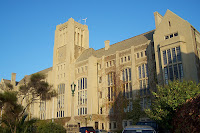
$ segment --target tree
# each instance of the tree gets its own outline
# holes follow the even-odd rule
[[[19,128],[25,124],[29,124],[26,122],[24,122],[27,117],[27,110],[31,104],[37,101],[45,100],[49,100],[53,97],[57,95],[56,94],[55,90],[52,90],[52,86],[51,86],[46,82],[44,81],[45,77],[45,75],[40,73],[36,73],[36,74],[31,75],[30,80],[27,84],[25,81],[24,85],[21,85],[19,89],[19,92],[16,92],[11,90],[5,91],[2,93],[0,93],[0,99],[1,107],[3,107],[3,112],[4,110],[2,121],[3,122],[5,126],[9,127],[12,133],[20,132],[22,131],[18,131]],[[35,120],[30,120],[29,123],[33,122]],[[22,106],[22,102],[23,104],[25,106]],[[31,126],[27,127],[28,128]]]
[[[200,84],[197,85],[195,82],[191,81],[186,81],[180,82],[177,80],[172,82],[171,83],[170,81],[168,85],[162,86],[157,86],[157,91],[151,93],[153,94],[155,98],[153,100],[152,104],[151,109],[148,109],[145,111],[149,118],[150,118],[156,121],[159,125],[160,126],[165,129],[171,129],[171,131],[173,127],[172,122],[172,120],[178,107],[179,106],[185,103],[187,100],[188,99],[192,98],[200,94]]]
[[[198,95],[198,96],[192,99],[188,99],[184,104],[179,106],[175,113],[173,120],[173,127],[174,131],[173,132],[177,133],[182,132],[195,133],[200,131],[200,111],[199,113],[200,105],[200,95]]]
[[[136,99],[131,101],[132,105],[132,109],[128,112],[126,114],[127,119],[132,119],[133,123],[131,124],[136,125],[137,122],[139,122],[139,119],[143,116],[145,115],[144,110],[143,112],[140,104],[140,100],[141,102],[140,98],[138,98]]]

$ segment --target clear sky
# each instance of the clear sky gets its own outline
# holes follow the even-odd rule
[[[57,24],[64,23],[71,17],[76,21],[83,20],[80,22],[84,24],[83,18],[87,18],[86,24],[88,25],[89,31],[89,45],[96,50],[104,47],[104,41],[109,39],[111,44],[113,44],[151,30],[155,29],[154,16],[153,12],[157,11],[163,16],[168,9],[189,22],[200,32],[200,0],[0,0],[0,74],[0,79],[11,79],[11,73],[13,72],[17,73],[17,81],[21,80],[25,75],[29,75],[47,68],[52,67],[53,61],[54,34]]]

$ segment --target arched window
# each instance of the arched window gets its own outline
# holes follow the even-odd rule
[[[129,98],[127,99],[132,98],[133,93],[132,95],[132,90],[131,75],[131,68],[126,68],[122,70],[122,74],[123,86],[123,93],[124,97]]]
[[[87,78],[82,78],[78,80],[78,107],[79,105],[78,110],[78,115],[83,115],[87,114]]]
[[[108,101],[113,101],[114,99],[114,95],[115,81],[115,73],[113,72],[111,72],[107,74],[107,78],[108,88]]]

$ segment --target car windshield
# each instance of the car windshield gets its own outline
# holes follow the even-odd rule
[[[124,132],[122,133],[154,133],[154,131],[152,130],[124,130]]]

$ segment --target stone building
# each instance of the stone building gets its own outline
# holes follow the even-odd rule
[[[179,79],[180,81],[185,80],[193,80],[198,83],[200,78],[199,67],[200,45],[200,33],[188,22],[184,20],[169,10],[168,9],[164,17],[157,12],[154,13],[156,29],[111,45],[109,40],[104,41],[105,47],[96,51],[92,48],[89,48],[89,33],[87,25],[83,25],[75,21],[71,18],[65,23],[57,26],[55,32],[55,37],[53,59],[53,66],[39,72],[47,74],[46,81],[53,85],[58,92],[58,96],[50,101],[44,101],[32,104],[30,108],[30,116],[42,119],[59,119],[67,122],[71,115],[71,101],[72,97],[71,92],[71,84],[74,83],[76,84],[74,107],[75,120],[82,126],[92,126],[99,129],[105,129],[109,131],[117,130],[121,126],[125,126],[131,124],[131,120],[123,120],[121,123],[117,122],[116,117],[112,117],[114,113],[113,105],[117,97],[115,89],[130,101],[139,95],[141,99],[141,105],[143,109],[148,108],[151,104],[151,100],[149,99],[150,91],[151,90],[155,89],[155,84],[168,84],[169,80]],[[31,75],[27,75],[16,85],[18,86],[24,83],[24,79],[28,80]],[[135,108],[127,104],[127,108],[123,108],[125,112]],[[1,83],[7,80],[2,79]],[[148,120],[148,118],[143,118],[143,120]]]

